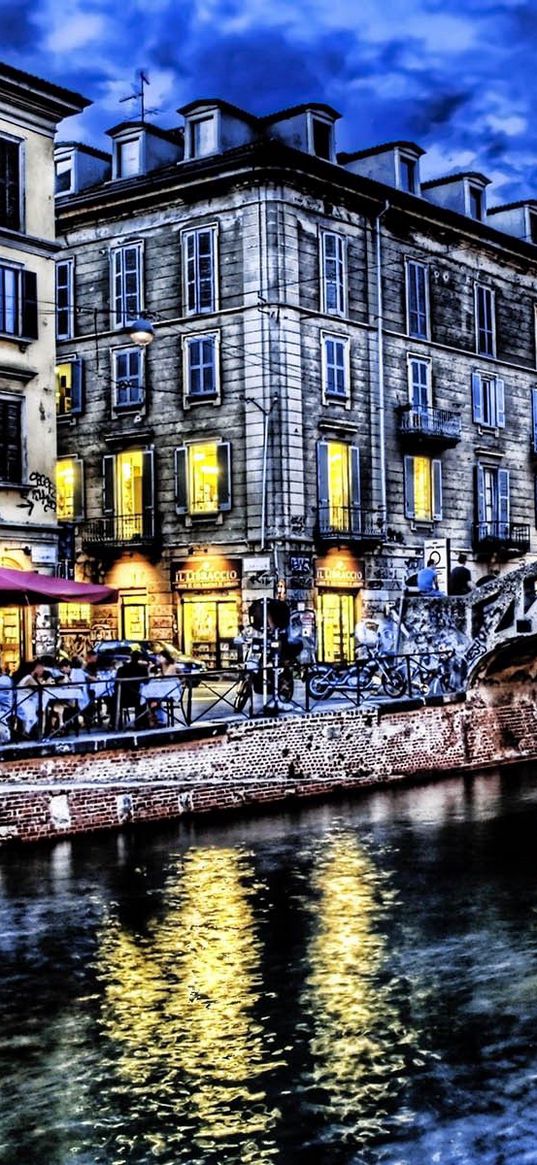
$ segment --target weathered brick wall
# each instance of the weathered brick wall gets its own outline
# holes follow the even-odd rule
[[[515,703],[487,704],[478,692],[468,702],[381,713],[382,709],[364,709],[229,725],[226,734],[216,739],[150,748],[61,755],[0,762],[0,840],[36,840],[120,825],[130,821],[147,821],[256,804],[280,802],[288,798],[326,795],[335,791],[394,781],[413,775],[425,775],[531,758],[537,753],[537,716],[532,688]]]

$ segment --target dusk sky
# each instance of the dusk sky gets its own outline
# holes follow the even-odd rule
[[[2,58],[8,63],[83,93],[95,103],[82,117],[63,123],[60,138],[84,140],[108,149],[104,130],[136,113],[136,103],[119,104],[132,91],[136,68],[146,68],[150,81],[146,103],[159,111],[152,119],[165,128],[178,124],[177,107],[198,97],[222,97],[259,115],[309,100],[330,103],[344,116],[337,129],[337,149],[359,149],[393,139],[414,140],[428,151],[421,168],[423,177],[438,176],[459,169],[478,169],[492,179],[489,204],[537,195],[537,122],[534,109],[537,66],[537,5],[522,0],[394,0],[193,0],[188,4],[174,0],[70,0],[0,0],[3,40]]]

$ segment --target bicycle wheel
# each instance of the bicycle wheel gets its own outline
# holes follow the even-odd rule
[[[382,687],[387,696],[394,698],[400,697],[405,692],[407,684],[406,676],[398,664],[384,670],[382,676]]]
[[[307,690],[309,695],[314,699],[321,699],[328,698],[334,690],[333,684],[330,681],[330,671],[319,671],[309,675],[307,681]]]
[[[250,682],[246,679],[242,679],[239,685],[233,702],[234,709],[239,712],[245,708],[250,694]]]

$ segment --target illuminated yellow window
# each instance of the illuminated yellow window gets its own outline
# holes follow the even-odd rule
[[[434,521],[442,518],[442,496],[441,461],[422,456],[406,456],[404,465],[405,473],[405,515],[419,521]]]
[[[194,514],[209,513],[217,511],[219,507],[217,442],[192,445],[189,450],[189,487],[190,511]]]
[[[80,360],[72,360],[56,366],[55,378],[56,394],[56,412],[58,416],[68,416],[82,412],[81,370],[82,365]]]
[[[336,529],[345,529],[348,524],[349,490],[349,449],[345,444],[334,442],[328,442],[328,489],[330,525]]]
[[[82,462],[77,458],[66,458],[58,461],[56,468],[56,507],[58,520],[73,520],[81,516],[82,510]]]
[[[58,606],[58,613],[59,623],[62,628],[76,628],[81,627],[86,628],[90,626],[91,612],[91,607],[87,604],[74,604],[60,603]]]
[[[118,455],[116,464],[117,476],[117,510],[123,521],[125,527],[124,536],[142,534],[143,518],[143,452],[139,450],[131,450]]]

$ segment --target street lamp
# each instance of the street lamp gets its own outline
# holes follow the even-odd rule
[[[152,343],[155,335],[154,329],[152,324],[149,320],[142,318],[138,318],[129,325],[126,328],[130,338],[135,344],[141,347],[145,347]]]

